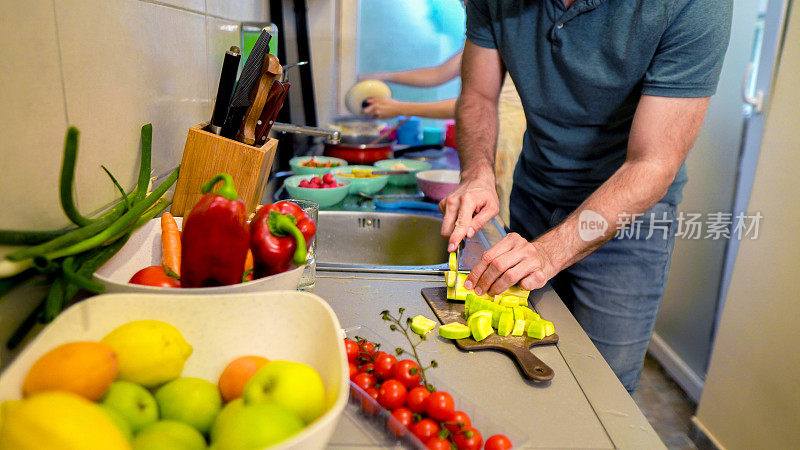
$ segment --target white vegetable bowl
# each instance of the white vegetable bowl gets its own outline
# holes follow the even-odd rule
[[[282,273],[242,283],[225,286],[198,288],[167,288],[127,283],[135,273],[148,266],[161,265],[162,254],[160,217],[152,220],[134,232],[123,248],[98,270],[94,273],[94,279],[107,287],[105,293],[132,293],[130,292],[157,294],[218,294],[298,289],[297,288],[304,269],[304,265]],[[174,218],[180,228],[182,224],[182,217]]]
[[[246,355],[260,355],[272,360],[290,360],[308,364],[318,372],[325,386],[328,399],[328,410],[302,431],[274,448],[316,449],[325,447],[341,417],[349,395],[349,371],[339,321],[330,306],[319,296],[294,290],[221,295],[175,295],[107,294],[93,297],[69,307],[39,334],[0,376],[0,401],[20,398],[23,380],[33,363],[46,352],[61,344],[77,341],[99,340],[116,327],[134,320],[151,319],[164,321],[175,326],[194,349],[181,375],[202,378],[216,383],[225,366],[235,358]]]

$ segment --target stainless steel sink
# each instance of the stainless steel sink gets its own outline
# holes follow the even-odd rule
[[[316,256],[318,270],[391,272],[398,273],[427,273],[447,270],[447,240],[440,235],[442,219],[436,216],[413,214],[344,211],[320,211],[318,221]],[[498,239],[488,239],[483,231],[467,242],[462,266],[472,267],[485,249]]]

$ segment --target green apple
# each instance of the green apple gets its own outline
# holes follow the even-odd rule
[[[103,410],[111,419],[129,442],[133,438],[133,433],[130,425],[116,410],[109,406],[101,403],[100,406]]]
[[[115,381],[110,386],[106,394],[101,403],[107,407],[117,412],[128,424],[132,433],[135,434],[142,428],[147,425],[157,421],[159,417],[159,409],[156,401],[152,394],[145,388],[138,384],[127,381]]]
[[[297,362],[279,360],[269,362],[256,372],[246,385],[243,396],[246,404],[265,403],[273,402],[281,405],[293,412],[307,424],[319,417],[325,410],[326,400],[324,385],[317,371],[305,364]]]
[[[228,405],[218,417],[213,429],[212,448],[216,450],[237,450],[261,448],[273,445],[290,437],[303,429],[303,421],[288,409],[275,403],[259,403],[249,404],[241,403],[232,408]],[[264,367],[271,365],[272,361]]]
[[[203,450],[207,448],[205,438],[195,428],[182,422],[171,420],[163,420],[151,424],[143,428],[136,436],[132,442],[132,446],[134,450],[158,450],[162,449],[169,450]]]
[[[221,396],[216,385],[206,380],[190,377],[181,377],[169,382],[156,391],[155,397],[161,412],[162,419],[169,420],[176,420],[190,425],[204,434],[208,432],[221,408],[222,404]]]
[[[245,406],[244,399],[241,397],[226,403],[217,416],[213,424],[209,435],[212,442],[216,440],[216,437],[219,432],[219,429],[223,429],[231,426],[227,422],[231,420],[234,420],[238,413],[237,411]]]

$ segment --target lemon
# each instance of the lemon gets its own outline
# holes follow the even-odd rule
[[[183,370],[186,361],[193,351],[192,347],[188,344],[178,329],[165,322],[153,320],[141,320],[127,323],[115,329],[100,341],[111,346],[116,352],[119,363],[118,379],[129,381],[140,384],[146,387],[155,387],[179,377]]]
[[[8,408],[3,408],[4,417],[0,431],[0,450],[12,449],[17,450],[38,449],[59,450],[130,449],[129,443],[113,422],[99,406],[75,394],[64,391],[51,391],[34,395]]]

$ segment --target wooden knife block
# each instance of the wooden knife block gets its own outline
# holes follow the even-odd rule
[[[217,135],[207,130],[207,124],[200,124],[189,129],[183,154],[179,176],[176,184],[171,211],[174,216],[183,216],[188,213],[202,196],[201,186],[220,172],[231,174],[237,192],[246,205],[248,214],[253,212],[262,199],[277,147],[278,141],[274,139],[268,139],[262,146],[256,147]]]

